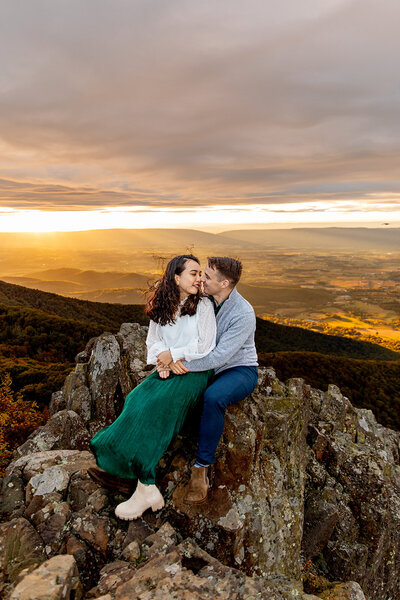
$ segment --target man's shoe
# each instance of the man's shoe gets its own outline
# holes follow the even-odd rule
[[[131,494],[133,489],[134,480],[123,479],[105,472],[100,469],[96,467],[91,467],[93,468],[89,468],[87,472],[92,479],[103,487],[107,489],[120,492],[124,494]]]
[[[209,480],[207,476],[208,467],[193,467],[192,470],[191,478],[187,487],[186,488],[186,492],[184,496],[184,502],[190,504],[200,504],[204,502],[207,498],[208,491],[209,487]]]

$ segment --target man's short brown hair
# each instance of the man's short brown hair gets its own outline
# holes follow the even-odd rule
[[[216,270],[221,274],[222,278],[230,281],[231,285],[236,285],[240,279],[242,271],[242,263],[238,260],[233,258],[225,257],[208,257],[208,265],[212,268]]]

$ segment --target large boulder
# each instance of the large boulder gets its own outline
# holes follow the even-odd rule
[[[11,462],[6,470],[2,486],[2,503],[1,510],[3,518],[22,515],[35,495],[44,499],[55,492],[66,492],[69,484],[69,480],[72,475],[82,470],[86,473],[88,468],[96,465],[93,455],[89,451],[67,450],[52,450],[25,455]]]
[[[67,376],[62,390],[54,393],[50,405],[50,413],[53,417],[61,411],[66,410],[76,412],[89,431],[91,437],[100,429],[114,421],[122,409],[125,397],[146,375],[152,367],[146,365],[146,337],[148,328],[135,323],[123,323],[118,334],[104,333],[97,338],[92,338],[88,343],[84,351],[80,352],[76,358],[76,368]],[[76,443],[75,446],[62,446],[78,448]],[[42,447],[37,449],[51,449]],[[83,449],[82,444],[78,449]]]
[[[319,595],[322,600],[366,600],[363,592],[359,584],[355,582],[347,582],[345,583],[338,583],[328,590],[326,590]]]
[[[119,373],[121,369],[120,352],[120,346],[115,336],[111,334],[104,333],[96,340],[89,360],[87,373],[88,385],[92,401],[91,422],[90,420],[91,429],[95,432],[115,420],[116,416],[115,403],[114,399],[119,377]]]
[[[202,547],[224,562],[243,569],[249,574],[258,574],[267,577],[285,576],[299,580],[301,571],[300,554],[303,526],[303,504],[306,461],[306,439],[309,411],[309,388],[300,380],[290,381],[287,386],[280,385],[276,395],[271,395],[270,391],[276,380],[274,372],[268,369],[260,369],[259,384],[252,396],[239,405],[232,407],[227,411],[224,433],[218,451],[213,489],[206,505],[194,506],[185,504],[183,500],[184,489],[182,485],[175,489],[172,500],[176,513],[172,518],[172,522],[178,524],[196,538]]]
[[[123,397],[125,397],[137,384],[141,382],[151,369],[147,364],[147,354],[146,339],[148,327],[140,325],[136,323],[125,323],[121,325],[119,333],[116,336],[121,348],[121,369],[119,381]]]
[[[25,575],[15,588],[10,596],[10,600],[69,600],[72,598],[79,600],[82,596],[82,587],[80,583],[78,570],[74,558],[68,555],[60,555],[52,558],[47,561],[30,573]]]
[[[48,450],[59,449],[71,449],[84,450],[88,449],[91,437],[80,416],[72,410],[62,410],[52,415],[46,424],[40,427],[29,436],[26,442],[17,449],[17,454],[20,456]]]

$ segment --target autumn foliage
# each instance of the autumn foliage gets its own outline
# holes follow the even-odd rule
[[[25,441],[28,435],[45,422],[48,416],[48,411],[40,412],[35,402],[30,402],[23,400],[21,393],[12,391],[12,380],[9,373],[3,372],[0,376],[0,476],[4,474],[5,468],[11,459],[14,450]]]

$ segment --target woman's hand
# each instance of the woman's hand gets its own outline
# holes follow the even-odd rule
[[[170,373],[170,369],[168,368],[166,369],[162,367],[157,366],[157,370],[160,378],[165,379],[169,377]]]
[[[176,375],[183,375],[190,371],[184,366],[180,360],[179,360],[175,362],[172,362],[169,366],[172,372]]]
[[[165,368],[168,367],[173,360],[172,357],[170,350],[166,350],[157,355],[157,366],[160,366]]]

